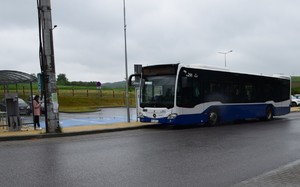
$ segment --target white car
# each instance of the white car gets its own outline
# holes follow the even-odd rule
[[[292,107],[297,106],[299,106],[300,104],[300,99],[299,99],[296,97],[292,95],[291,98],[291,105]]]

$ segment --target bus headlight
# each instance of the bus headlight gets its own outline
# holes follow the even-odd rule
[[[173,114],[168,115],[168,119],[174,119],[178,116],[177,115],[176,113],[171,113]]]

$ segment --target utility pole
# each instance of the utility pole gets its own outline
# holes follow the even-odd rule
[[[39,21],[39,28],[40,50],[40,57],[41,69],[43,80],[42,96],[44,97],[45,107],[45,114],[46,132],[49,133],[61,132],[61,129],[59,123],[58,103],[57,94],[56,80],[55,67],[54,57],[53,36],[53,29],[56,27],[52,27],[51,6],[50,0],[37,0],[38,15]]]

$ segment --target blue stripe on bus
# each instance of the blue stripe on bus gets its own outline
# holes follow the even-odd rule
[[[183,125],[186,124],[202,124],[207,123],[208,117],[208,113],[212,110],[217,110],[219,117],[220,123],[228,122],[232,121],[255,118],[264,118],[266,115],[266,110],[268,106],[272,106],[273,105],[265,104],[251,104],[247,105],[226,105],[212,106],[210,107],[202,113],[197,114],[179,115],[174,119],[167,119],[167,117],[157,119],[145,117],[140,119],[142,123],[143,122],[151,122],[151,120],[158,120],[158,123],[165,124]],[[275,116],[282,115],[286,114],[290,112],[290,107],[272,107],[273,109],[273,115]]]

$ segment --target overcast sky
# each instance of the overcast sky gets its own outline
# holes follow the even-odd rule
[[[300,0],[173,0],[126,0],[127,33],[128,66],[129,74],[133,73],[134,64],[150,65],[168,63],[201,64],[225,67],[224,56],[218,52],[234,51],[227,55],[227,67],[232,70],[253,73],[274,74],[283,73],[289,75],[300,75]],[[52,23],[59,26],[53,30],[54,39],[56,74],[64,73],[70,81],[91,81],[112,82],[124,80],[125,76],[123,10],[123,0],[52,0]],[[36,73],[40,72],[38,52],[38,21],[36,0],[1,0],[0,7],[0,62],[2,70],[15,70],[30,73]]]

